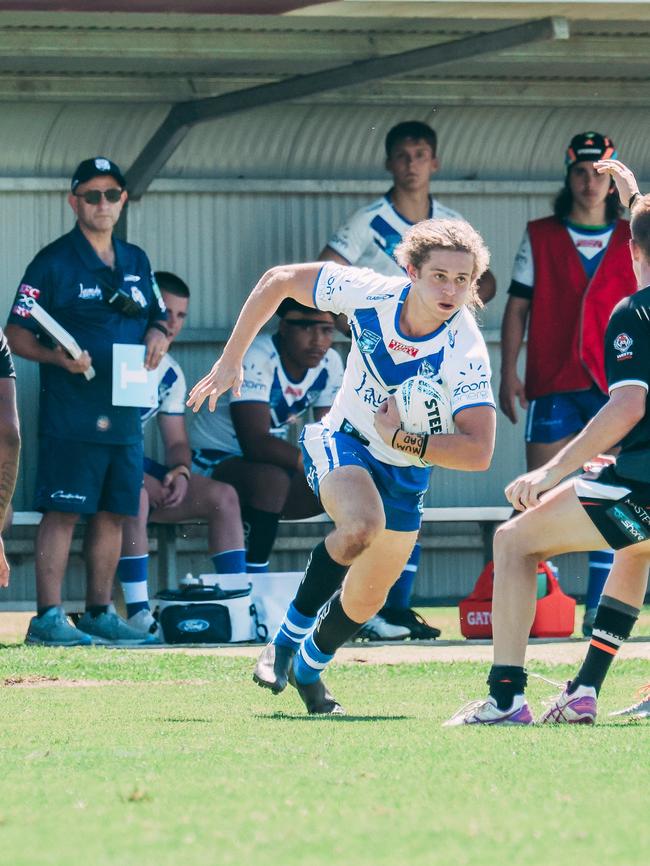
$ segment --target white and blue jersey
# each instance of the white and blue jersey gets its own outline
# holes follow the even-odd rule
[[[157,369],[158,376],[157,405],[140,409],[143,430],[149,421],[160,413],[170,415],[185,415],[185,401],[187,388],[184,374],[179,364],[170,354],[165,354]]]
[[[484,405],[494,406],[489,359],[484,340],[470,311],[464,306],[432,333],[421,337],[409,337],[400,330],[399,321],[402,308],[411,286],[406,277],[384,277],[372,271],[327,263],[320,271],[314,287],[314,304],[320,310],[348,316],[352,334],[352,345],[340,391],[323,423],[333,432],[339,430],[346,420],[367,440],[370,453],[380,461],[397,466],[412,466],[407,458],[384,443],[374,428],[373,418],[376,411],[403,381],[415,375],[423,375],[442,382],[450,394],[453,414],[470,407]]]
[[[403,276],[404,271],[394,258],[394,250],[401,241],[404,234],[413,224],[399,213],[392,205],[388,195],[384,195],[367,206],[356,211],[328,240],[327,245],[351,264],[361,267],[367,267],[386,276]],[[435,198],[430,198],[430,210],[428,218],[447,219],[464,219],[460,214],[442,205]]]
[[[271,417],[271,435],[287,439],[290,424],[294,423],[310,408],[326,408],[331,406],[343,379],[343,366],[339,354],[331,347],[317,366],[308,369],[301,380],[295,381],[289,377],[282,364],[276,335],[263,334],[258,336],[252,343],[243,360],[243,380],[239,397],[235,397],[230,391],[220,397],[215,411],[211,414],[205,405],[194,417],[191,432],[191,447],[196,450],[212,450],[238,456],[242,454],[230,413],[230,404],[257,403],[268,404]]]

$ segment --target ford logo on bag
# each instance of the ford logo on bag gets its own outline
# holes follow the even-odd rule
[[[177,626],[180,631],[195,633],[207,630],[210,626],[208,621],[201,619],[187,619],[179,622]]]

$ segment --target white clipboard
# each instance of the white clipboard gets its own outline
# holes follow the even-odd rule
[[[34,300],[30,307],[30,314],[43,330],[56,342],[75,360],[79,358],[82,353],[82,349],[70,333],[63,328],[49,313]],[[91,365],[83,374],[86,379],[89,380],[94,379],[95,371]]]

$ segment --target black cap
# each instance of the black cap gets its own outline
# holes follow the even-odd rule
[[[71,189],[73,193],[77,186],[99,176],[110,176],[114,178],[120,187],[125,188],[126,184],[125,178],[117,165],[110,160],[101,156],[83,160],[78,166],[73,175],[71,183]]]
[[[585,132],[573,136],[565,155],[565,164],[567,171],[576,163],[582,161],[594,162],[603,159],[617,159],[617,152],[613,142],[608,136],[595,132]]]

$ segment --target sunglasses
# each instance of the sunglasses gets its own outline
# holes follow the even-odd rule
[[[102,196],[110,203],[117,203],[122,196],[123,190],[119,188],[110,188],[104,191],[95,189],[88,190],[82,193],[75,193],[75,196],[82,198],[88,204],[93,205],[97,205],[101,202]]]

